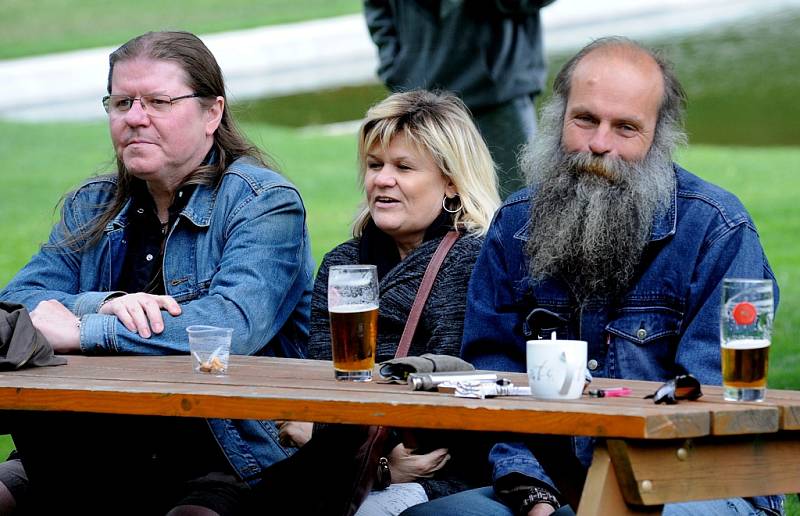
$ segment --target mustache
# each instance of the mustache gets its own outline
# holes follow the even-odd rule
[[[623,182],[630,177],[631,170],[639,163],[631,162],[622,159],[596,155],[589,152],[563,152],[564,167],[575,177],[588,176],[594,176],[603,179],[613,184]]]

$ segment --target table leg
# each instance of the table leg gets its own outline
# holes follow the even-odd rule
[[[663,505],[645,508],[641,507],[630,507],[625,503],[611,459],[604,443],[598,442],[595,447],[592,464],[589,469],[578,509],[577,516],[596,516],[617,515],[621,516],[643,514],[661,514]]]

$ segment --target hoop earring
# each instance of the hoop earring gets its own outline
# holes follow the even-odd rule
[[[442,204],[443,209],[448,213],[453,214],[459,213],[463,208],[463,201],[461,201],[460,197],[457,193],[453,198],[457,198],[459,199],[459,203],[458,208],[453,210],[449,209],[446,205],[446,201],[449,199],[446,195],[443,197]]]

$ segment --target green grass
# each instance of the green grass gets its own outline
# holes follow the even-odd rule
[[[0,60],[39,54],[103,46],[119,45],[137,35],[152,30],[179,29],[201,34],[279,24],[361,12],[360,0],[228,0],[221,2],[214,0],[140,0],[134,3],[117,0],[37,0],[33,3],[28,0],[3,0],[0,4]]]
[[[238,104],[234,106],[240,115],[240,120],[256,123],[265,123],[288,127],[301,127],[362,119],[369,106],[385,98],[389,92],[383,85],[373,84],[371,85],[351,86],[315,92],[291,95],[281,97],[258,99]]]
[[[742,24],[660,44],[677,63],[677,70],[685,86],[690,100],[687,127],[693,141],[742,145],[797,145],[800,140],[800,106],[796,95],[800,87],[800,59],[790,49],[800,46],[800,9],[795,9]]]

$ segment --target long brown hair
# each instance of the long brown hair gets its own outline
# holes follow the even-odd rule
[[[118,63],[138,58],[170,61],[181,67],[186,74],[187,86],[200,97],[199,102],[208,107],[214,98],[226,96],[223,75],[215,58],[203,42],[194,34],[178,31],[149,32],[132,39],[110,54],[107,90],[111,94],[114,67]],[[202,165],[188,175],[182,184],[195,184],[216,185],[227,168],[238,158],[247,156],[264,166],[274,168],[268,157],[263,151],[247,140],[235,123],[226,98],[220,124],[214,134],[213,150],[216,158],[215,162]],[[130,198],[132,181],[138,181],[126,169],[118,155],[116,159],[117,177],[117,187],[114,197],[97,217],[86,228],[79,228],[73,233],[67,232],[66,238],[58,245],[73,250],[79,250],[93,246],[99,242],[108,223],[117,216]]]

